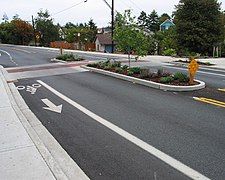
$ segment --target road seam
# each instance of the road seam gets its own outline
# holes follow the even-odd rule
[[[38,84],[39,83],[47,89],[59,97],[79,110],[96,121],[108,128],[139,147],[144,150],[148,152],[152,155],[156,157],[172,167],[177,170],[189,177],[196,180],[208,180],[210,179],[191,168],[161,151],[150,145],[140,139],[129,133],[119,127],[108,121],[99,116],[82,106],[69,98],[56,90],[47,84],[40,80],[37,80]]]

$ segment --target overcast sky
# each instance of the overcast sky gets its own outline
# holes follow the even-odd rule
[[[110,9],[106,5],[103,0],[89,0],[85,3],[77,4],[83,1],[81,0],[0,0],[0,14],[1,20],[5,12],[10,20],[15,14],[19,14],[19,18],[29,21],[31,20],[31,15],[36,16],[37,12],[41,9],[48,9],[50,13],[53,16],[55,24],[59,22],[62,26],[67,22],[78,23],[83,22],[87,22],[91,17],[94,21],[99,27],[108,25],[108,21],[109,23],[111,18]],[[174,6],[178,4],[179,0],[115,0],[115,9],[120,12],[124,11],[126,9],[132,9],[134,15],[138,16],[142,10],[148,13],[150,13],[154,8],[158,13],[160,15],[165,12],[171,15],[174,10]],[[77,5],[61,13],[57,14],[56,13],[73,5]],[[219,0],[219,2],[223,2],[222,7],[225,11],[225,0]],[[105,0],[108,2],[111,4],[111,0]]]

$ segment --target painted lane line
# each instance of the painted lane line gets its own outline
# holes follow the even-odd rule
[[[193,96],[194,100],[202,102],[213,105],[218,106],[224,108],[225,108],[225,102],[220,101],[212,99],[200,97],[194,97]]]
[[[197,71],[197,73],[207,74],[217,76],[225,77],[225,75],[224,74],[220,74],[208,72],[201,71]],[[186,71],[188,70],[186,69],[177,67],[163,66],[164,67],[168,68],[181,70]]]
[[[10,59],[10,61],[16,65],[17,66],[19,65],[15,62],[10,54],[9,52],[8,54],[8,52],[1,49],[0,50],[0,51],[8,55]]]
[[[225,92],[225,88],[223,89],[217,89],[220,91]]]
[[[43,109],[44,109],[54,112],[61,114],[62,110],[62,104],[58,106],[57,106],[49,100],[47,99],[41,99],[42,101],[47,107],[43,107]]]
[[[177,160],[159,150],[143,141],[140,139],[129,133],[117,126],[97,115],[79,104],[69,98],[56,90],[52,88],[52,87],[40,80],[37,80],[37,82],[59,97],[76,108],[93,119],[111,130],[141,148],[169,165],[175,169],[179,171],[189,177],[196,180],[208,180],[210,179],[201,174],[193,169],[189,167]]]
[[[15,48],[11,48],[14,50],[24,52],[30,54],[31,54],[31,52],[26,50]]]

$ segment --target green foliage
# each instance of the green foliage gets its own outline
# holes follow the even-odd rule
[[[27,22],[15,17],[11,22],[7,22],[3,23],[0,24],[0,40],[2,43],[15,44],[28,45],[31,40],[32,40],[33,36],[33,29],[31,25]]]
[[[131,71],[128,71],[127,74],[129,76],[133,76],[135,74]]]
[[[84,59],[79,57],[80,56],[74,55],[72,53],[70,54],[63,54],[56,57],[56,59],[57,59],[65,61],[80,61]]]
[[[176,55],[176,51],[173,49],[167,49],[163,51],[162,54],[166,56],[175,56]]]
[[[35,25],[37,33],[38,32],[40,32],[41,36],[40,40],[40,44],[44,46],[49,46],[50,42],[56,41],[59,40],[59,27],[55,25],[54,26],[53,20],[50,16],[49,12],[47,10],[45,11],[40,10],[37,14],[39,14],[38,15],[35,20]]]
[[[126,70],[130,67],[126,65],[122,66],[123,71],[124,70]]]
[[[121,51],[128,52],[126,53],[131,54],[131,52],[135,52],[136,55],[137,53],[137,56],[143,56],[147,55],[148,51],[148,39],[147,37],[142,30],[138,28],[136,21],[135,23],[135,18],[131,16],[131,14],[130,10],[126,10],[124,14],[117,13],[117,15],[116,20],[117,18],[115,30],[114,39],[117,43],[117,49]]]
[[[131,67],[130,69],[129,67],[129,72],[133,72],[133,74],[140,74],[141,68],[139,67]]]
[[[169,76],[165,77],[161,77],[160,79],[160,82],[166,84],[173,82],[174,78],[173,80],[173,77]]]
[[[221,42],[225,38],[222,38],[223,33],[224,29],[221,18],[220,3],[216,0],[180,0],[179,4],[176,6],[175,19],[178,37],[178,43],[180,49],[186,49],[190,52],[194,52],[199,53],[205,55],[212,55],[213,46]]]
[[[150,73],[149,68],[141,68],[140,72],[140,76],[141,78],[145,78],[149,76],[149,71]]]
[[[176,72],[174,75],[174,79],[179,81],[180,82],[188,82],[189,81],[189,77],[187,75],[180,72]]]
[[[177,37],[176,26],[172,27],[165,31],[160,31],[155,34],[155,39],[157,40],[158,44],[158,50],[159,54],[163,54],[164,51],[168,49],[175,49],[173,50],[177,51],[178,47],[177,41]],[[176,54],[176,52],[174,53]]]
[[[156,11],[154,10],[148,15],[147,16],[146,12],[142,11],[139,17],[138,18],[138,24],[141,29],[145,29],[150,31],[153,32],[157,32],[159,29],[159,25],[160,25],[159,21],[159,17]]]
[[[80,24],[76,24],[76,25],[70,22],[66,24],[64,28],[65,34],[65,39],[66,41],[71,43],[74,42],[79,42],[83,44],[87,43],[91,43],[94,42],[95,37],[97,32],[97,27],[91,18],[88,23]],[[78,32],[80,35],[80,37],[78,37]]]
[[[118,73],[122,74],[124,71],[121,67],[116,67],[115,70],[116,73]]]
[[[154,9],[149,16],[149,30],[153,32],[157,32],[159,29],[160,24],[159,23],[159,17],[156,11]]]

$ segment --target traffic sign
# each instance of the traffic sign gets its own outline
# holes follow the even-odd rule
[[[189,73],[190,79],[190,84],[193,84],[194,80],[194,77],[199,68],[199,66],[196,60],[194,59],[192,59],[188,66]]]

